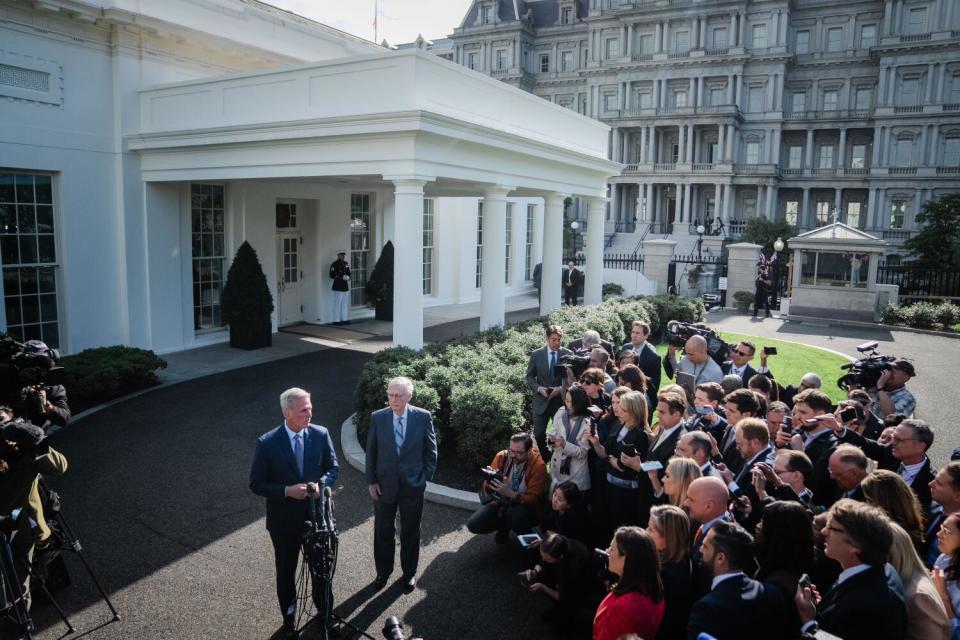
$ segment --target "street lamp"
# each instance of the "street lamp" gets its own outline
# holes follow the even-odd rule
[[[702,250],[703,234],[705,233],[706,229],[704,225],[701,224],[696,227],[696,231],[698,235],[697,247],[698,253],[698,260],[702,265]]]
[[[778,237],[773,244],[776,258],[776,271],[774,275],[773,290],[773,298],[775,303],[779,308],[779,301],[780,297],[779,292],[779,286],[780,256],[779,254],[785,249],[785,244],[782,238]],[[790,284],[789,281],[790,280],[789,267],[788,269],[788,282],[787,286],[789,291]]]

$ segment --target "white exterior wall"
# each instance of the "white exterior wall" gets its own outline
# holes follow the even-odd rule
[[[98,22],[70,19],[67,15],[19,4],[0,6],[0,63],[33,68],[41,65],[59,70],[52,80],[62,92],[62,104],[6,98],[0,87],[0,168],[54,174],[54,203],[58,266],[57,287],[61,350],[73,353],[92,346],[122,343],[165,351],[204,342],[193,338],[189,261],[189,184],[183,196],[176,187],[147,185],[141,180],[139,157],[126,151],[125,136],[140,130],[139,90],[144,86],[207,77],[233,71],[274,67],[304,60],[319,60],[379,50],[373,45],[284,12],[237,1],[216,5],[177,0],[147,3],[120,1],[100,3],[107,13],[97,13]],[[162,19],[166,32],[124,24],[133,18],[143,25]],[[180,292],[180,273],[173,273],[171,262],[184,267],[186,287]],[[179,229],[185,229],[186,241],[177,245]],[[273,225],[273,204],[267,220]],[[0,321],[6,327],[2,303]],[[228,188],[228,200],[237,193]]]

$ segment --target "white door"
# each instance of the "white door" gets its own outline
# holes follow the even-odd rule
[[[278,292],[279,326],[283,326],[301,322],[303,317],[301,282],[303,275],[299,255],[302,244],[302,237],[299,233],[281,232],[278,236]]]

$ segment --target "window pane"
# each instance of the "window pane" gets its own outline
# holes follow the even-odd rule
[[[20,297],[16,296],[6,296],[4,301],[5,307],[6,318],[8,325],[8,333],[11,333],[9,325],[16,325],[21,324]]]
[[[809,52],[809,31],[799,31],[796,35],[796,53],[801,54],[805,54]]]
[[[6,174],[0,173],[0,203],[14,203],[16,200],[14,186],[14,178],[13,174]]]
[[[816,252],[806,251],[801,251],[801,284],[813,285],[816,281]]]
[[[36,237],[38,238],[38,258],[37,262],[42,263],[52,263],[56,262],[54,239],[53,235],[41,235]]]
[[[7,234],[12,234],[17,232],[17,224],[16,205],[9,203],[7,204],[0,204],[0,233]]]
[[[23,317],[22,321],[24,324],[31,323],[38,323],[40,318],[39,313],[40,313],[39,296],[35,295],[21,296],[21,301]]]
[[[50,294],[40,296],[40,307],[41,317],[44,322],[56,321],[57,317],[57,309],[56,296],[51,294]]]
[[[846,286],[850,283],[851,273],[851,255],[834,253],[820,252],[819,255],[817,269],[817,280],[816,284],[819,286]]]
[[[52,180],[51,176],[45,175],[35,175],[34,177],[36,202],[39,204],[52,204]]]
[[[20,252],[20,260],[22,264],[33,264],[38,262],[37,247],[37,236],[33,235],[27,236],[20,236],[19,242]]]
[[[33,182],[33,176],[29,174],[15,174],[16,200],[20,203],[31,203],[35,202]]]
[[[17,207],[18,229],[19,233],[23,234],[36,232],[36,220],[35,207],[31,204],[19,204]]]

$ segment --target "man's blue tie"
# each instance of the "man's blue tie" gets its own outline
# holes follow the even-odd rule
[[[404,439],[405,431],[403,421],[405,416],[396,417],[394,430],[395,434],[395,439],[398,452],[401,450]]]
[[[295,436],[294,453],[298,469],[302,477],[303,474],[304,466],[304,455],[303,444],[301,438],[301,434],[297,433]]]
[[[554,351],[550,351],[549,365],[551,373],[551,376],[556,364],[556,352]]]

